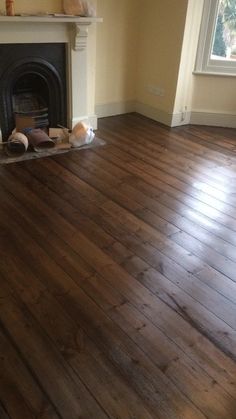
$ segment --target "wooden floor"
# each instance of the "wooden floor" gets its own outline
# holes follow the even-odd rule
[[[204,419],[236,419],[236,140],[236,130],[191,126],[169,129],[136,114],[100,119],[98,136],[106,141],[106,146],[88,150],[76,151],[60,156],[15,164],[0,167],[0,228],[1,250],[0,275],[0,419],[108,419]]]

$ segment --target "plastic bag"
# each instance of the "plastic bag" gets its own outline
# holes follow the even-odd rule
[[[73,129],[69,137],[69,143],[70,143],[72,147],[81,147],[81,146],[89,144],[94,140],[95,136],[92,127],[88,126],[84,123],[83,122],[79,122]]]

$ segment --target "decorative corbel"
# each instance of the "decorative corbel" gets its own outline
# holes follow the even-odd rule
[[[76,23],[75,26],[75,37],[74,50],[79,51],[85,50],[87,48],[88,32],[88,25],[90,24],[83,25]]]

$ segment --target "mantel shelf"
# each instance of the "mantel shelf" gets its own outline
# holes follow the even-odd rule
[[[75,17],[67,16],[60,16],[45,15],[41,16],[0,16],[0,22],[3,23],[18,23],[22,22],[41,23],[73,23],[81,24],[102,23],[104,19],[97,17],[85,17],[73,16]]]

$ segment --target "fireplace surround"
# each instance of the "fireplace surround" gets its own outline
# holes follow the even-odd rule
[[[11,89],[15,82],[26,74],[36,74],[48,93],[48,100],[54,112],[54,116],[49,115],[50,123],[54,124],[60,121],[72,127],[79,121],[88,121],[95,129],[97,124],[97,118],[94,111],[95,91],[96,38],[96,32],[95,23],[102,22],[102,18],[63,17],[47,16],[32,16],[22,17],[18,16],[12,17],[0,16],[0,53],[6,48],[16,48],[24,44],[23,58],[19,53],[12,52],[11,59],[6,55],[4,59],[6,65],[7,60],[11,61],[0,74],[0,110],[4,115],[4,123],[0,117],[1,129],[7,134],[13,125],[12,114],[12,106],[9,100],[10,93],[6,89]],[[60,48],[64,50],[64,58],[53,57]],[[44,49],[43,54],[37,54],[40,48]],[[54,94],[58,96],[53,99]],[[8,74],[8,84],[6,82]]]

